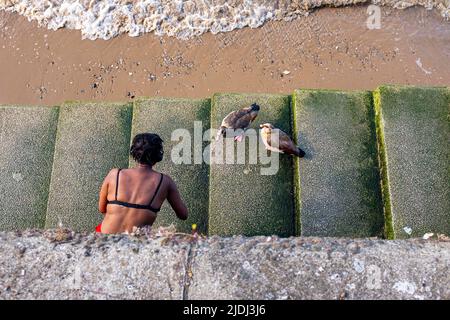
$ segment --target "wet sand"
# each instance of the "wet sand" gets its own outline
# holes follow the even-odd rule
[[[242,92],[289,93],[298,88],[372,89],[381,84],[408,84],[434,86],[450,86],[450,22],[444,20],[437,11],[418,8],[399,10],[382,7],[381,30],[369,30],[366,26],[367,15],[365,6],[337,8],[324,8],[290,22],[270,22],[257,29],[248,28],[215,35],[209,33],[188,41],[148,34],[133,38],[124,34],[111,40],[81,40],[80,31],[61,29],[54,31],[40,27],[17,14],[0,12],[0,104],[56,105],[68,100],[119,101],[131,100],[138,96],[207,97],[216,92]]]

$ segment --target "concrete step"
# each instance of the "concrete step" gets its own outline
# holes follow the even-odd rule
[[[377,115],[377,126],[380,143],[382,165],[383,191],[386,215],[389,217],[388,238],[404,238],[421,236],[429,232],[450,234],[450,127],[449,123],[450,103],[450,90],[446,88],[427,88],[392,86],[383,86],[374,92]]]
[[[202,142],[202,133],[210,127],[210,99],[197,100],[183,99],[142,99],[134,103],[132,138],[136,134],[144,132],[157,132],[164,141],[164,148],[165,152],[163,161],[157,164],[155,169],[171,176],[178,186],[181,195],[189,210],[189,217],[186,221],[178,220],[167,201],[163,205],[154,224],[155,227],[174,224],[180,232],[190,232],[192,224],[197,224],[197,230],[202,233],[207,234],[208,210],[209,166],[202,161],[202,151],[208,142]],[[182,143],[186,143],[187,157],[183,164],[177,164],[172,161],[171,151]],[[172,135],[176,129],[180,129],[191,136],[191,140],[180,140],[181,138],[175,136],[172,142]],[[202,121],[198,124],[196,141],[194,141],[194,121]],[[130,167],[135,165],[134,161],[130,160]],[[194,160],[194,152],[197,152],[197,156]],[[194,150],[194,145],[200,149]]]
[[[97,209],[99,188],[106,174],[111,168],[134,166],[128,155],[132,135],[147,131],[159,133],[165,142],[165,158],[156,168],[175,179],[191,214],[187,221],[178,220],[166,202],[154,226],[175,224],[179,231],[189,232],[194,222],[202,233],[225,235],[281,235],[369,237],[384,235],[389,238],[417,237],[429,232],[450,234],[450,129],[449,122],[450,90],[446,88],[428,88],[384,86],[374,92],[375,109],[370,91],[344,92],[321,90],[297,90],[292,99],[286,95],[244,94],[216,94],[212,100],[166,99],[139,99],[133,104],[74,102],[59,107],[34,107],[0,106],[0,229],[6,230],[63,226],[82,231],[90,231],[103,219]],[[218,128],[222,119],[231,111],[248,106],[255,102],[262,106],[259,114],[244,142],[234,142],[232,138],[226,139],[232,148],[224,148],[229,153],[245,146],[246,162],[240,164],[214,163],[210,165],[203,163],[202,155],[209,154],[209,142],[195,143],[208,128]],[[265,150],[258,136],[259,124],[270,122],[294,137],[306,152],[306,158],[299,159],[284,155],[269,153],[270,158],[257,156],[258,163],[249,163],[249,140],[256,139]],[[175,129],[183,129],[191,135],[192,154],[186,158],[195,164],[174,164],[172,154],[179,151],[180,141],[171,141]],[[275,175],[261,174],[272,165],[278,168]],[[194,121],[201,121],[198,125],[199,137],[194,135]],[[380,159],[381,177],[379,173],[377,153]],[[258,149],[250,154],[257,155]]]
[[[0,230],[12,230],[44,227],[49,184],[52,166],[56,127],[58,119],[58,109],[54,107],[34,107],[0,106],[0,218]]]
[[[293,97],[294,125],[299,146],[307,152],[305,158],[296,159],[297,179],[299,227],[302,236],[333,236],[360,237],[381,236],[383,229],[383,215],[377,163],[376,134],[371,93],[366,91],[346,92],[323,90],[297,90]]]
[[[245,164],[212,163],[210,167],[209,234],[228,235],[234,235],[239,234],[248,236],[259,235],[272,235],[289,236],[294,234],[294,206],[292,158],[284,154],[279,157],[279,171],[273,175],[261,175],[261,168],[268,168],[271,164],[261,164],[261,156],[256,164],[251,164],[249,160],[249,137],[241,142],[234,143],[232,138],[227,138],[236,149],[238,145],[245,144],[246,156]],[[290,115],[290,97],[285,95],[231,94],[215,94],[212,103],[211,128],[218,129],[222,120],[229,112],[248,106],[255,102],[260,105],[261,110],[252,128],[259,129],[258,124],[268,122],[291,134]],[[235,152],[234,148],[225,148],[226,152]],[[258,145],[265,150],[261,141]],[[256,139],[260,139],[256,135],[252,135]],[[218,146],[216,150],[222,150]]]
[[[93,230],[103,217],[98,211],[98,195],[103,180],[110,169],[120,167],[127,167],[131,125],[132,109],[130,104],[74,102],[67,103],[60,107],[60,111],[48,203],[46,223],[45,228],[61,225],[77,230]]]

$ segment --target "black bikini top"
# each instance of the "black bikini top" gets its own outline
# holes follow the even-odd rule
[[[152,203],[158,192],[162,183],[163,179],[163,174],[161,173],[160,179],[157,187],[153,196],[150,201],[148,205],[135,204],[121,201],[117,200],[119,181],[119,177],[120,171],[123,169],[118,169],[117,177],[116,181],[115,200],[109,201],[108,199],[107,204],[113,204],[120,205],[126,207],[138,209],[144,209],[149,210],[157,214],[160,210],[160,208],[156,208],[152,207]]]

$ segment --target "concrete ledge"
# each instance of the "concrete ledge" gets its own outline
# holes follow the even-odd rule
[[[306,152],[305,158],[297,160],[298,171],[296,179],[299,191],[298,202],[301,234],[305,236],[364,237],[381,236],[383,232],[383,214],[379,181],[380,177],[377,165],[376,135],[371,92],[366,91],[296,90],[293,100],[294,123],[299,144]]]
[[[52,166],[58,111],[58,107],[34,107],[0,106],[0,230],[7,230],[22,229],[44,226],[47,206],[47,202]]]
[[[130,139],[132,108],[130,104],[118,103],[102,103],[75,102],[67,103],[60,107],[60,111],[55,148],[52,175],[50,186],[46,221],[45,227],[56,227],[61,223],[65,227],[81,231],[93,230],[103,217],[98,211],[98,194],[104,178],[110,169],[119,167],[123,168],[128,166],[128,154]]]
[[[195,148],[201,145],[200,156],[207,143],[202,141],[202,133],[210,128],[210,99],[197,100],[189,99],[166,99],[162,98],[146,99],[142,98],[134,103],[133,114],[133,120],[131,140],[137,133],[150,132],[158,133],[164,141],[164,148],[165,152],[163,161],[156,165],[155,169],[169,175],[176,182],[182,197],[189,209],[189,217],[185,222],[177,219],[174,212],[166,200],[163,205],[153,226],[166,226],[171,224],[175,225],[178,231],[190,233],[192,224],[197,224],[199,232],[206,234],[208,221],[208,208],[209,166],[200,160],[200,163],[194,163]],[[191,155],[189,159],[193,163],[174,164],[171,159],[171,151],[177,145],[181,144],[181,141],[171,141],[171,136],[176,129],[187,130],[191,136],[192,140],[186,142],[191,144]],[[200,137],[196,138],[194,134],[194,121],[199,121]],[[136,165],[130,158],[130,166]],[[199,140],[200,144],[194,146]]]
[[[20,237],[13,233],[0,233],[0,299],[183,299],[183,284],[189,247],[188,241],[178,244],[174,241],[164,245],[165,238],[146,240],[124,235],[108,236],[103,235],[74,233],[66,229],[41,231],[26,231]]]
[[[386,215],[386,221],[392,223],[386,227],[388,238],[400,238],[417,237],[429,232],[450,234],[450,134],[449,116],[450,108],[450,91],[446,88],[425,88],[405,86],[381,86],[374,93],[378,134],[380,146],[383,197]]]
[[[294,210],[292,156],[279,154],[279,169],[277,173],[272,175],[261,175],[261,168],[268,168],[271,164],[263,164],[259,155],[257,164],[249,162],[250,146],[248,135],[242,142],[236,143],[230,137],[223,140],[231,140],[233,148],[226,148],[227,142],[224,142],[223,152],[237,154],[238,144],[245,147],[246,156],[245,163],[240,164],[212,163],[210,169],[209,234],[227,235],[241,234],[247,236],[276,234],[280,236],[289,236],[294,235],[294,223],[295,219]],[[211,126],[214,130],[219,128],[223,118],[232,111],[247,107],[255,102],[260,105],[261,109],[251,128],[259,131],[259,124],[269,122],[291,135],[290,106],[289,96],[283,95],[249,94],[215,94],[212,101]],[[260,135],[253,138],[260,140],[259,147],[265,150]],[[254,155],[256,150],[251,150]]]
[[[28,230],[22,233],[0,232],[0,299],[450,299],[448,266],[450,262],[450,242],[441,240],[381,240],[367,239],[353,240],[341,238],[313,238],[241,237],[223,238],[216,236],[196,240],[189,235],[176,235],[167,233],[163,236],[140,236],[83,234],[62,229],[44,231]]]

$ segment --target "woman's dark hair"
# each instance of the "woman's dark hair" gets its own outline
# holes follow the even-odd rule
[[[140,164],[153,165],[163,159],[163,154],[164,154],[162,142],[163,144],[163,140],[157,134],[151,133],[141,133],[143,134],[138,134],[133,138],[132,145],[130,149],[130,153],[134,160]]]

